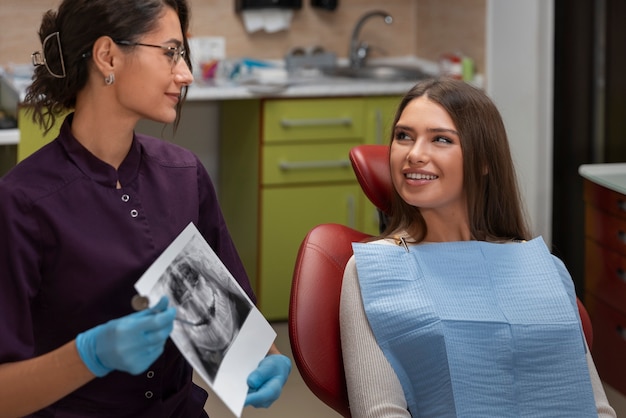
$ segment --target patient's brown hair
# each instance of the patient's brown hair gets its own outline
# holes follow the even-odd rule
[[[417,98],[424,96],[443,107],[451,118],[461,139],[463,162],[464,188],[467,198],[467,207],[472,239],[486,241],[527,240],[532,238],[525,217],[506,131],[500,114],[493,102],[483,91],[464,82],[452,79],[441,78],[425,80],[415,85],[402,99],[397,110],[393,126],[395,126],[408,103]],[[393,189],[390,219],[382,236],[387,236],[399,230],[405,230],[418,242],[422,242],[427,232],[427,226],[418,208],[407,204]],[[391,143],[394,140],[392,132]]]

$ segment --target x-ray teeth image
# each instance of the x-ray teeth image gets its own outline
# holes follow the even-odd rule
[[[194,236],[166,269],[158,283],[164,293],[170,298],[170,303],[177,308],[177,316],[173,333],[179,335],[179,348],[192,358],[196,358],[199,366],[205,370],[208,378],[213,382],[223,359],[246,319],[252,308],[251,302],[231,280],[224,266],[219,263],[210,263],[210,258],[203,256],[203,241],[201,237]]]

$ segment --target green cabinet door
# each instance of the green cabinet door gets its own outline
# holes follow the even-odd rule
[[[378,214],[361,189],[348,162],[349,149],[361,143],[388,143],[395,111],[400,101],[398,96],[377,97],[245,100],[225,102],[221,106],[222,128],[220,170],[220,201],[233,238],[255,289],[261,311],[270,320],[287,320],[292,277],[297,253],[302,241],[309,230],[321,223],[339,223],[373,235],[378,234]]]
[[[365,100],[365,134],[364,143],[369,144],[389,144],[392,127],[393,122],[397,108],[401,100],[400,96],[385,96],[381,97],[372,97]]]
[[[357,221],[361,216],[363,206],[362,193],[359,185],[354,182],[345,184],[309,185],[265,188],[262,193],[261,214],[260,264],[259,269],[261,278],[257,287],[260,311],[270,320],[283,320],[287,319],[292,278],[298,249],[309,230],[322,223],[339,223],[358,229]]]

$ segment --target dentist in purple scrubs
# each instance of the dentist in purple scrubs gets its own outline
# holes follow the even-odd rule
[[[136,280],[188,223],[193,222],[251,299],[255,300],[248,279],[225,224],[209,174],[193,153],[158,139],[133,132],[140,118],[177,125],[187,86],[192,83],[186,36],[189,24],[189,9],[186,0],[63,0],[57,10],[44,14],[39,33],[43,49],[33,54],[34,76],[25,99],[35,121],[45,129],[51,128],[59,111],[72,110],[62,122],[59,137],[23,161],[0,180],[0,417],[205,417],[206,392],[192,382],[192,369],[169,338],[176,312],[164,297],[156,309],[134,313],[130,304]],[[278,398],[291,368],[291,361],[274,347],[249,377],[246,404],[265,408]]]

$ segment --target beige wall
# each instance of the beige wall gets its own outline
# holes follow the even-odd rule
[[[309,0],[303,0],[303,8],[295,13],[290,30],[272,34],[262,32],[246,33],[241,19],[234,11],[234,0],[191,0],[192,20],[191,34],[197,36],[224,36],[226,40],[226,52],[228,57],[247,56],[261,58],[280,58],[293,46],[310,46],[319,45],[341,57],[346,56],[350,36],[355,23],[364,12],[382,8],[394,17],[394,23],[388,27],[381,19],[374,18],[363,27],[362,35],[373,47],[373,53],[377,56],[399,56],[412,55],[435,61],[442,52],[460,51],[475,59],[479,71],[484,71],[485,53],[485,20],[486,0],[371,0],[340,0],[338,9],[333,12],[312,8]],[[30,62],[30,53],[40,48],[36,35],[42,14],[47,10],[57,6],[61,0],[0,0],[0,64]]]

